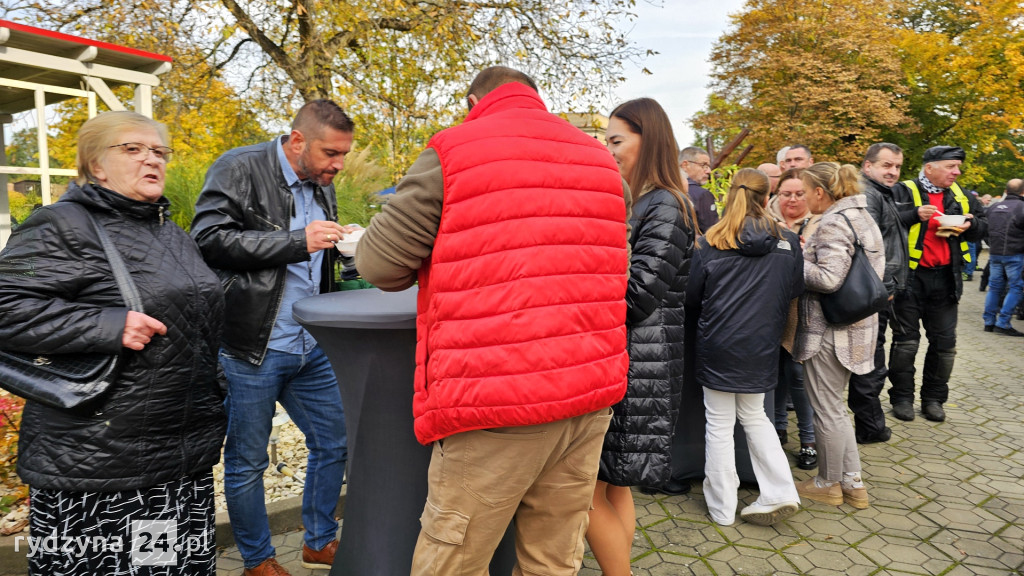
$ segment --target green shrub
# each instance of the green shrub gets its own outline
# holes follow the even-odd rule
[[[195,203],[203,184],[206,171],[210,165],[200,160],[185,159],[179,162],[175,161],[168,166],[164,195],[171,201],[171,214],[172,220],[185,230],[189,230],[194,214]]]
[[[335,179],[335,184],[338,207],[338,222],[343,225],[353,223],[367,226],[372,216],[379,211],[382,200],[377,193],[391,185],[391,179],[387,169],[372,160],[369,149],[362,149],[351,153],[346,157],[345,168]]]

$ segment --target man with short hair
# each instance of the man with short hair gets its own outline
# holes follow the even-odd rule
[[[862,175],[868,211],[878,226],[882,234],[886,258],[883,281],[891,298],[906,289],[909,260],[906,229],[910,226],[901,222],[901,214],[893,197],[892,186],[898,182],[903,162],[903,151],[899,146],[889,143],[874,143],[868,149],[862,163]],[[879,396],[883,389],[887,373],[885,353],[885,331],[890,318],[889,308],[878,312],[879,327],[875,352],[875,369],[864,375],[853,374],[849,381],[848,404],[854,416],[855,436],[858,443],[864,444],[888,441],[891,436],[891,429],[887,427]]]
[[[693,204],[701,234],[705,233],[712,226],[718,222],[719,217],[714,195],[702,186],[709,180],[711,172],[710,156],[704,149],[692,146],[682,149],[679,153],[678,157],[681,169],[687,177],[688,188],[687,192]]]
[[[1024,180],[1012,179],[1006,183],[1004,200],[991,205],[987,211],[989,225],[988,234],[990,272],[988,293],[986,297],[983,318],[985,331],[1009,336],[1022,337],[1024,333],[1013,328],[1010,321],[1016,309],[1024,297],[1024,206]]]
[[[897,295],[894,301],[895,316],[893,342],[890,352],[889,377],[892,384],[889,393],[895,418],[906,421],[914,420],[915,360],[921,340],[920,328],[923,324],[928,341],[920,389],[921,411],[926,419],[942,422],[946,416],[943,407],[948,398],[948,383],[955,359],[958,304],[962,291],[961,268],[970,258],[967,241],[980,239],[987,232],[987,222],[980,202],[964,192],[956,182],[966,155],[962,148],[950,146],[934,146],[924,152],[924,165],[917,179],[897,183],[893,188],[893,195],[903,214],[903,221],[909,223],[908,236],[909,260],[908,289]],[[966,216],[966,220],[961,227],[939,228],[938,214]]]
[[[224,451],[224,488],[232,532],[243,559],[245,576],[288,575],[276,560],[266,511],[263,474],[269,463],[267,449],[276,405],[279,401],[305,436],[309,452],[302,506],[302,521],[305,531],[301,565],[307,568],[330,568],[338,545],[336,513],[347,457],[345,419],[337,379],[325,353],[309,333],[294,320],[291,306],[300,299],[334,289],[335,242],[351,228],[338,225],[334,180],[353,144],[353,123],[340,107],[328,100],[314,100],[301,107],[289,133],[265,143],[229,150],[210,167],[197,202],[192,232],[207,263],[217,272],[225,286],[227,319],[223,330],[220,360],[227,382],[228,429]]]
[[[548,111],[529,75],[498,65],[482,71],[470,85],[466,120],[433,136],[380,214],[374,217],[356,251],[356,264],[365,279],[384,290],[404,290],[419,281],[416,364],[413,403],[415,433],[420,443],[433,445],[426,500],[411,575],[486,575],[489,561],[511,520],[515,519],[518,574],[575,575],[581,567],[589,509],[594,495],[600,455],[613,404],[624,396],[629,359],[626,351],[625,302],[629,266],[625,188],[614,159],[600,143]]]
[[[782,171],[777,164],[769,163],[763,163],[758,166],[757,169],[763,172],[768,176],[770,185],[769,195],[773,197],[776,193],[779,181]]]
[[[807,168],[814,164],[814,160],[810,150],[806,145],[800,144],[794,144],[787,149],[783,160],[780,164],[782,170],[797,168]]]

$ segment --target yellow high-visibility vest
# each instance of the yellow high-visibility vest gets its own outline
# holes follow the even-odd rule
[[[909,252],[909,265],[911,270],[916,269],[923,254],[924,235],[922,226],[927,224],[919,221],[910,227],[908,234]],[[956,201],[960,203],[964,215],[969,214],[970,210],[969,201],[955,181],[950,187]],[[915,207],[922,207],[923,200],[916,183],[912,180],[902,182],[911,191]],[[965,263],[969,263],[971,259],[968,245],[965,240],[961,240],[960,245],[961,254]]]

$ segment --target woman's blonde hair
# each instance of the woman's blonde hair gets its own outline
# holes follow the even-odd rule
[[[130,111],[112,111],[102,113],[84,123],[78,133],[76,164],[78,176],[75,180],[80,186],[93,179],[92,167],[102,159],[111,146],[123,143],[119,141],[120,135],[131,129],[155,130],[164,146],[169,144],[169,135],[165,125],[141,114]]]
[[[721,220],[707,231],[705,237],[709,245],[721,250],[738,249],[738,239],[748,217],[753,220],[754,226],[765,230],[774,236],[782,238],[782,232],[780,226],[767,212],[764,206],[770,187],[768,176],[762,171],[750,168],[745,168],[737,171],[731,182],[724,213]]]
[[[810,186],[812,190],[820,187],[835,201],[851,196],[862,193],[863,188],[859,169],[851,164],[841,164],[834,162],[818,162],[805,169],[800,176],[805,185]]]

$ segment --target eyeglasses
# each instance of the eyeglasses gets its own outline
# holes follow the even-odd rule
[[[798,199],[804,198],[805,194],[802,190],[801,192],[789,193],[781,193],[778,195],[782,198],[791,199],[795,198]]]
[[[712,168],[710,163],[706,162],[701,163],[697,163],[692,161],[686,161],[692,164],[694,164],[704,169],[710,170]]]
[[[108,148],[122,148],[127,155],[132,159],[141,161],[146,159],[151,151],[157,159],[165,162],[169,162],[174,151],[170,148],[165,146],[152,147],[139,143],[131,142],[108,146]]]

